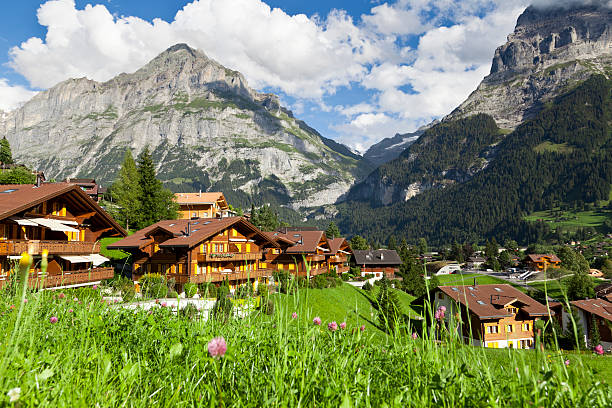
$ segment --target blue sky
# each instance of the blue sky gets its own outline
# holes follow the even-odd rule
[[[361,151],[383,138],[410,131],[448,113],[466,98],[488,72],[494,51],[512,30],[517,17],[528,3],[524,0],[408,0],[384,1],[211,0],[177,1],[107,0],[91,1],[71,0],[21,1],[0,4],[0,109],[8,110],[27,100],[37,91],[46,89],[65,79],[85,76],[100,81],[108,80],[118,73],[134,71],[174,42],[186,42],[211,56],[224,65],[242,72],[254,89],[279,94],[283,103],[325,136],[333,138]]]

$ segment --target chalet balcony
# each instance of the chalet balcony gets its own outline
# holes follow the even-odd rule
[[[330,262],[335,263],[344,263],[348,262],[347,257],[347,255],[343,254],[339,255],[336,255],[332,256],[329,258]]]
[[[197,262],[212,262],[235,261],[260,260],[263,256],[262,252],[245,253],[239,252],[225,252],[221,253],[202,253],[197,255]]]
[[[177,274],[172,274],[167,276],[174,278],[177,284],[194,283],[200,283],[211,282],[216,283],[221,282],[228,278],[229,282],[233,281],[250,279],[254,279],[271,276],[275,269],[269,268],[259,269],[255,271],[245,271],[223,272],[215,272],[195,275]]]
[[[107,268],[95,268],[88,270],[67,271],[62,274],[56,275],[44,275],[38,271],[30,273],[28,277],[28,284],[30,288],[35,288],[39,289],[75,285],[79,285],[113,278],[114,274],[114,268],[109,267]],[[0,288],[9,283],[12,277],[8,275],[4,275],[0,277]]]
[[[35,240],[9,240],[7,241],[0,241],[0,256],[12,256],[19,255],[24,252],[28,252],[32,255],[40,255],[43,249],[47,249],[50,255],[72,255],[100,253],[100,246],[99,242],[61,241]]]
[[[306,260],[307,262],[311,262],[324,261],[325,259],[325,255],[323,254],[314,254],[312,255],[306,255]]]

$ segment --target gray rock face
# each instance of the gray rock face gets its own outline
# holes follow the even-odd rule
[[[367,160],[375,166],[380,166],[395,159],[407,148],[418,139],[419,136],[424,132],[425,128],[422,128],[413,133],[397,134],[391,138],[386,138],[375,144],[370,147],[363,156]]]
[[[148,144],[158,165],[158,175],[174,192],[202,189],[236,190],[235,197],[259,197],[298,209],[332,203],[349,188],[359,173],[369,170],[357,167],[359,156],[353,155],[346,147],[324,138],[281,106],[276,95],[259,93],[251,89],[242,75],[222,66],[202,53],[180,43],[168,49],[135,73],[120,75],[102,84],[85,78],[68,80],[40,93],[19,109],[0,115],[0,137],[6,136],[10,142],[16,160],[45,172],[48,178],[92,176],[107,185],[114,180],[127,147],[137,154]]]
[[[548,101],[573,85],[588,78],[594,73],[601,73],[609,77],[612,73],[612,10],[604,7],[585,7],[569,9],[562,8],[556,9],[552,8],[540,9],[530,7],[519,17],[514,33],[508,37],[508,42],[496,50],[492,65],[491,72],[465,102],[449,115],[444,120],[454,119],[480,113],[490,114],[502,128],[513,129],[525,120],[531,118]]]

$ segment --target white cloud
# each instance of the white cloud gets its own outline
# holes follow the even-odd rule
[[[115,17],[103,5],[76,7],[74,0],[49,0],[40,6],[37,14],[39,23],[48,29],[45,38],[31,38],[10,50],[10,65],[27,79],[33,87],[48,88],[65,79],[84,76],[103,82],[122,72],[134,72],[170,45],[183,42],[200,49],[223,65],[242,72],[253,87],[277,89],[294,99],[293,107],[298,115],[304,108],[303,100],[308,99],[323,112],[336,112],[340,119],[334,128],[344,142],[355,141],[351,146],[366,146],[382,138],[414,130],[425,122],[448,113],[464,99],[488,72],[495,48],[503,43],[527,0],[401,0],[379,4],[356,22],[344,11],[335,10],[325,17],[299,15],[289,15],[279,8],[272,9],[261,0],[196,0],[184,6],[170,23],[157,18],[151,22],[135,17]],[[326,98],[345,88],[362,87],[369,90],[367,100],[357,99],[352,106],[331,107]],[[403,44],[416,35],[421,36],[416,50]],[[0,93],[8,85],[0,81]],[[21,96],[29,91],[18,87]]]
[[[17,107],[22,103],[32,98],[37,92],[31,91],[21,86],[13,86],[9,85],[8,80],[0,78],[0,111],[9,111]]]

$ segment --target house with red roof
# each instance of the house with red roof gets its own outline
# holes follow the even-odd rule
[[[266,260],[274,265],[277,270],[286,271],[297,276],[313,276],[329,272],[328,259],[332,254],[329,241],[323,231],[311,229],[282,227],[277,231],[265,233],[279,245],[279,249],[270,249],[266,255]]]
[[[109,260],[100,254],[100,239],[114,236],[119,237],[127,235],[126,231],[108,214],[78,185],[70,183],[40,183],[34,184],[8,185],[0,185],[0,288],[7,283],[21,253],[26,252],[33,256],[34,260],[29,279],[30,286],[41,288],[88,285],[114,277],[114,267],[99,267]],[[43,250],[47,250],[49,255],[47,273],[43,274],[37,267]]]
[[[280,245],[243,217],[228,217],[169,220],[161,221],[143,229],[124,239],[108,246],[109,249],[119,249],[131,253],[133,258],[132,277],[137,281],[146,273],[160,274],[174,279],[179,289],[186,283],[200,283],[209,282],[218,283],[229,279],[230,287],[234,288],[247,282],[267,283],[273,272],[272,266],[263,256],[270,248],[278,249]]]
[[[534,270],[542,270],[552,268],[560,268],[561,264],[561,260],[554,254],[529,254],[526,259],[525,262],[528,267]]]
[[[600,337],[600,342],[607,350],[612,349],[612,303],[606,299],[602,298],[591,299],[571,301],[571,307],[577,311],[578,319],[577,323],[582,327],[584,345],[585,344],[591,347],[597,346],[591,343],[591,334],[594,325],[597,329]],[[551,307],[559,313],[560,311],[563,330],[572,331],[572,323],[570,315],[562,303],[556,303]]]
[[[332,239],[328,240],[330,249],[329,253],[326,254],[326,258],[329,271],[334,271],[338,274],[349,272],[350,268],[349,263],[353,254],[349,241],[342,237]]]
[[[467,344],[492,348],[506,348],[529,349],[534,347],[534,322],[539,319],[548,319],[549,313],[546,307],[512,286],[507,284],[493,284],[489,285],[457,286],[441,286],[432,291],[434,309],[445,308],[443,320],[450,330],[457,330]]]

